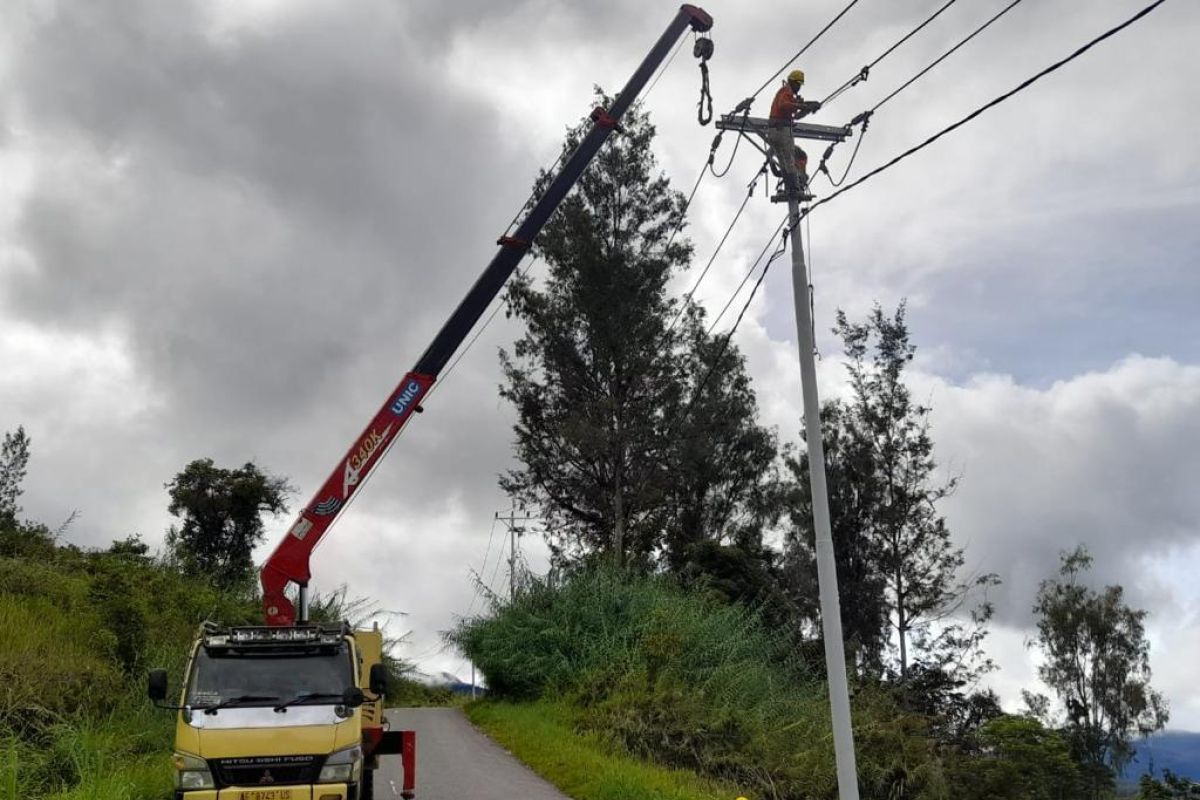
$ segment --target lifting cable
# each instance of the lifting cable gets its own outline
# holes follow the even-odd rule
[[[912,147],[853,182],[830,195],[816,202],[803,212],[804,217],[813,210],[858,186],[959,128],[1022,91],[1050,73],[1054,72],[1079,57],[1098,44],[1120,32],[1147,15],[1167,0],[1155,0],[1129,19],[1094,38],[1066,57],[1050,65],[1007,92],[998,96],[961,119],[937,132],[919,144]]]
[[[661,66],[656,74],[647,87],[642,93],[640,99],[643,103],[648,100],[649,96],[663,75],[667,70],[676,57],[686,41],[685,37],[681,36],[679,41],[672,53],[665,63]]]
[[[711,38],[704,36],[696,36],[692,53],[699,61],[699,67],[701,74],[701,85],[697,116],[698,121],[701,126],[707,126],[713,119],[713,101],[710,90],[709,75],[707,62],[713,56],[714,48]]]
[[[947,0],[947,2],[939,8],[919,25],[895,43],[880,55],[861,69],[859,73],[832,92],[820,102],[822,106],[826,105],[850,88],[868,79],[870,70],[934,20],[958,0]]]

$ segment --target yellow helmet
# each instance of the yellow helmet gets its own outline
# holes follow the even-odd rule
[[[801,70],[797,69],[790,72],[787,77],[787,81],[803,84],[805,80],[805,73]]]

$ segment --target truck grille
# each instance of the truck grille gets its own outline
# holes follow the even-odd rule
[[[230,786],[261,786],[307,784],[315,782],[325,757],[314,755],[298,755],[294,756],[273,756],[214,759],[210,761],[215,781],[219,788]]]

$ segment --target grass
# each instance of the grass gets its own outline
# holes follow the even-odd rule
[[[498,701],[481,701],[465,706],[470,720],[540,775],[575,800],[732,800],[742,794],[735,788],[702,778],[689,771],[665,768],[637,759],[622,751],[619,746],[596,733],[578,731],[573,723],[574,711],[566,703],[543,700],[531,703],[513,703]]]

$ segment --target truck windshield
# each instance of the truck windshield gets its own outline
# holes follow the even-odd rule
[[[254,650],[235,651],[200,648],[195,657],[187,695],[187,704],[193,706],[208,706],[239,696],[259,696],[278,699],[246,703],[246,705],[273,705],[302,694],[315,693],[340,695],[346,688],[354,685],[349,648],[343,643],[339,646],[278,651]]]

